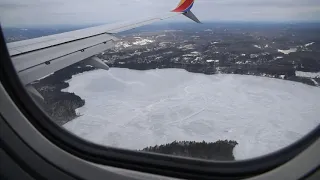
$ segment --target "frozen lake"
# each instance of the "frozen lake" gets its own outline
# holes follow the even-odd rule
[[[235,140],[239,143],[234,150],[235,159],[251,158],[277,150],[297,140],[320,124],[320,88],[306,85],[301,83],[262,77],[239,75],[207,75],[190,73],[184,70],[176,69],[171,69],[140,71],[125,69],[112,68],[108,71],[98,70],[76,75],[69,81],[70,87],[63,91],[73,92],[86,101],[85,106],[76,110],[81,116],[64,125],[65,128],[85,139],[104,145],[133,149],[141,149],[148,146],[158,145],[175,141],[201,141],[214,142],[220,139]]]

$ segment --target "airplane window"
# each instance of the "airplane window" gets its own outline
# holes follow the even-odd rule
[[[320,34],[319,13],[320,1],[293,1],[281,0],[273,1],[252,0],[196,1],[182,0],[176,9],[172,8],[180,1],[158,1],[154,0],[142,1],[120,1],[96,0],[93,4],[87,1],[67,2],[61,0],[37,1],[9,1],[5,0],[0,3],[0,15],[1,23],[11,58],[23,84],[34,100],[56,124],[83,139],[103,146],[112,147],[184,157],[218,161],[233,161],[251,159],[272,153],[295,143],[320,125]],[[158,19],[147,20],[154,16],[162,20],[152,23]],[[169,15],[160,15],[173,10]],[[82,33],[84,28],[92,28]]]

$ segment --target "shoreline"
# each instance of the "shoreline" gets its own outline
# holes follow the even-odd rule
[[[73,108],[68,110],[69,112],[62,115],[56,115],[55,111],[61,111],[61,109],[56,109],[52,107],[45,108],[45,110],[60,126],[72,120],[78,116],[75,110],[81,107],[85,104],[84,100],[76,94],[63,91],[63,89],[67,89],[69,86],[68,80],[69,82],[73,76],[90,71],[97,70],[90,66],[84,65],[79,63],[56,72],[52,74],[33,83],[35,87],[45,99],[47,107],[51,104],[56,103],[60,101],[68,100],[73,102],[78,105]],[[320,84],[320,78],[313,78],[294,76],[289,77],[285,78],[277,77],[273,75],[264,74],[264,75],[259,74],[235,73],[225,73],[221,72],[209,73],[203,72],[203,69],[192,69],[177,67],[151,67],[143,69],[138,69],[130,66],[124,65],[117,66],[111,63],[110,68],[117,68],[135,70],[140,71],[144,71],[158,69],[181,69],[191,73],[208,75],[223,74],[227,74],[244,75],[260,77],[270,78],[282,80],[302,83],[311,86],[317,87],[316,82]],[[64,106],[65,102],[61,104]]]

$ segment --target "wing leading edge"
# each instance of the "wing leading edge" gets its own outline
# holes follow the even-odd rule
[[[163,15],[138,21],[110,24],[94,27],[68,32],[21,41],[9,43],[7,45],[11,58],[23,84],[26,85],[49,74],[83,60],[86,59],[87,63],[99,68],[108,69],[108,66],[99,59],[93,56],[103,51],[112,47],[117,39],[113,34],[132,29],[166,19],[182,14],[198,23],[201,23],[190,10],[194,4],[194,0],[182,0],[176,9],[170,13]]]

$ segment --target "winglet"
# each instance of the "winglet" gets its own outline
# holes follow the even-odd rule
[[[171,11],[173,12],[177,12],[181,13],[192,20],[198,23],[201,23],[195,15],[191,12],[191,7],[192,9],[195,0],[181,0],[177,7],[173,10]]]

